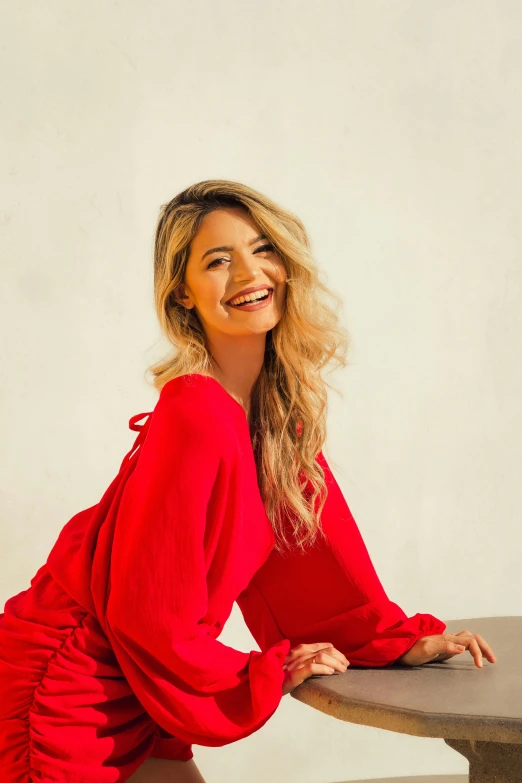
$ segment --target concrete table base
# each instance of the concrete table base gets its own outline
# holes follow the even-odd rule
[[[446,744],[467,758],[469,762],[469,783],[522,783],[522,744],[515,744],[470,740],[445,739]]]

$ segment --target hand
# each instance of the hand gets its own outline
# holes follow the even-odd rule
[[[336,671],[344,673],[349,663],[345,656],[329,643],[312,643],[298,645],[290,649],[284,663],[285,677],[283,685],[283,695],[289,693],[310,676],[320,674],[332,674]]]
[[[409,651],[395,662],[412,666],[419,665],[433,661],[438,661],[446,660],[463,652],[468,649],[479,669],[483,666],[482,657],[482,652],[490,663],[495,663],[497,659],[492,650],[482,637],[467,630],[463,630],[457,634],[445,633],[438,635],[431,635],[420,638]]]

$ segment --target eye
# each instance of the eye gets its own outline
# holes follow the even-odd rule
[[[257,248],[253,253],[257,253],[263,251],[271,251],[276,249],[272,244],[266,244]],[[224,261],[230,260],[226,258],[217,258],[210,263],[206,268],[209,269],[219,262]]]

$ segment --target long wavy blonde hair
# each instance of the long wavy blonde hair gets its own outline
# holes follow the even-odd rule
[[[322,370],[333,362],[345,368],[350,339],[336,312],[343,302],[320,279],[321,274],[311,254],[309,238],[300,219],[254,189],[233,181],[208,180],[192,185],[161,207],[154,240],[154,303],[162,332],[174,348],[173,352],[147,369],[153,374],[152,384],[159,391],[172,378],[191,373],[212,374],[211,355],[195,308],[187,309],[175,300],[173,292],[183,282],[192,242],[205,216],[218,208],[240,207],[247,211],[281,257],[287,273],[286,298],[281,319],[267,334],[263,367],[251,393],[249,426],[261,497],[275,534],[275,548],[281,552],[287,547],[304,549],[315,541],[318,533],[323,534],[320,519],[327,492],[323,470],[316,458],[326,439],[327,387],[332,388],[322,377]]]

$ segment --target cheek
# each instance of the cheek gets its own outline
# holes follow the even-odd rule
[[[277,305],[280,311],[282,312],[285,305],[287,293],[287,286],[283,283],[279,288],[277,299]]]
[[[280,305],[285,301],[287,295],[288,287],[286,282],[287,278],[287,274],[285,268],[281,265],[278,271],[277,286],[277,300]]]
[[[218,308],[223,306],[222,303],[225,293],[225,288],[223,284],[218,281],[216,275],[216,279],[211,279],[205,282],[205,285],[200,287],[200,302],[205,308],[212,309]]]
[[[274,266],[274,277],[276,281],[281,284],[285,283],[287,278],[287,274],[286,269],[282,261],[277,261]]]

